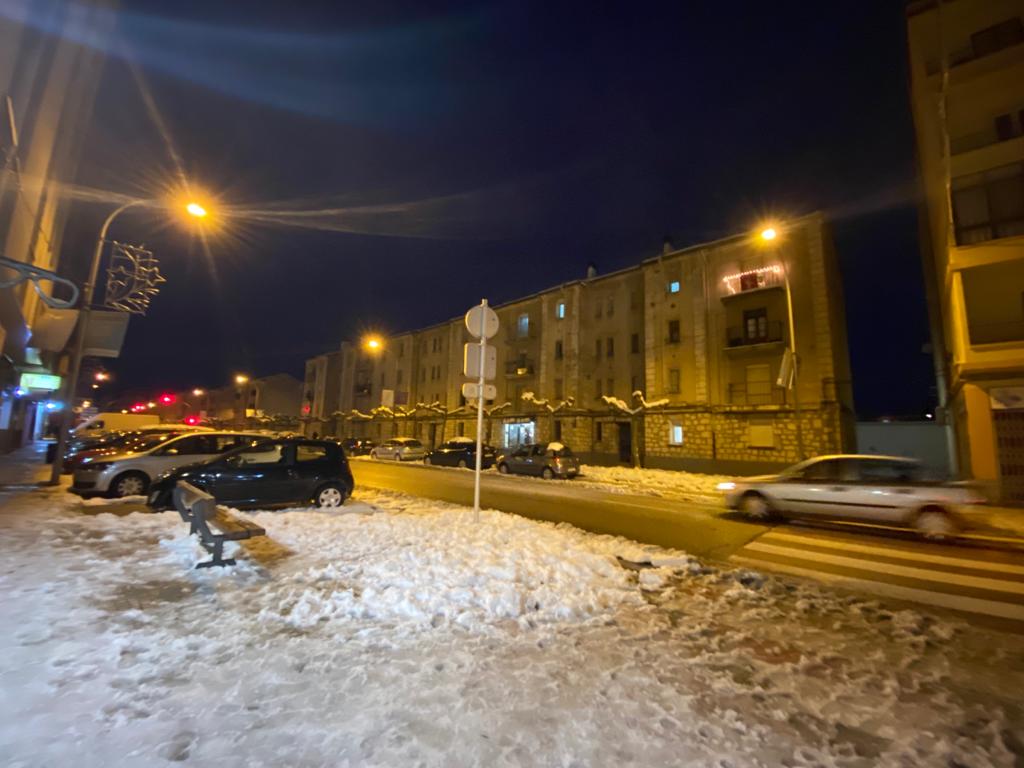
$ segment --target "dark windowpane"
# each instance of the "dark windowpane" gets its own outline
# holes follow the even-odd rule
[[[1004,114],[995,117],[995,125],[997,137],[999,141],[1005,141],[1014,137],[1014,128],[1011,114]]]

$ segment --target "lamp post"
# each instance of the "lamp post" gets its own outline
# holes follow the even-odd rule
[[[797,354],[791,285],[788,274],[788,267],[785,260],[781,255],[778,246],[774,246],[773,251],[781,264],[786,296],[788,321],[788,341],[792,370],[792,385],[794,416],[796,424],[796,434],[798,457],[801,462],[805,457],[799,391],[799,362]],[[762,241],[768,243],[774,243],[778,236],[777,230],[770,226],[763,229],[760,234]]]
[[[234,376],[234,381],[238,388],[236,395],[236,401],[235,416],[239,421],[240,427],[245,425],[248,396],[246,395],[243,402],[243,393],[246,385],[250,380],[248,375],[239,373]],[[241,415],[239,419],[239,405],[241,405]]]
[[[49,485],[59,484],[70,429],[72,425],[78,377],[80,373],[84,347],[96,282],[108,230],[115,219],[122,213],[131,208],[143,206],[152,207],[158,204],[149,200],[134,200],[123,204],[111,212],[103,222],[96,242],[87,279],[81,295],[80,314],[78,319],[74,345],[69,363],[68,379],[65,386],[63,402],[65,403]],[[185,208],[189,215],[199,218],[206,218],[207,211],[197,203],[188,203]]]

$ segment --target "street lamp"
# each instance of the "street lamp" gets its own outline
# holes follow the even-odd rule
[[[384,345],[382,339],[376,335],[369,335],[364,337],[363,342],[363,346],[365,350],[371,353],[377,353],[383,350]]]
[[[192,395],[196,397],[200,397],[204,395],[205,393],[204,389],[198,388],[194,388],[192,391]]]
[[[78,378],[81,373],[81,365],[95,287],[108,230],[115,219],[126,210],[137,207],[161,208],[166,206],[158,201],[148,200],[133,200],[119,206],[108,215],[102,225],[95,246],[86,283],[81,294],[80,313],[78,320],[74,346],[70,360],[64,401],[70,405],[65,409],[58,436],[56,451],[51,473],[50,485],[59,485],[62,467],[62,458],[66,449],[69,433],[74,416],[73,409]],[[206,218],[207,210],[193,200],[185,204],[184,209],[188,215],[198,218]]]
[[[775,226],[768,225],[763,227],[759,234],[760,239],[763,244],[771,244],[773,252],[781,265],[787,303],[789,352],[792,369],[792,386],[794,415],[796,423],[796,435],[798,455],[799,460],[803,460],[805,455],[802,426],[802,420],[799,396],[799,362],[797,354],[792,295],[787,264],[780,254],[777,240],[779,233]]]

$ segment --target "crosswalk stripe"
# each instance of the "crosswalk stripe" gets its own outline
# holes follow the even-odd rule
[[[809,550],[798,549],[767,544],[757,541],[745,546],[742,551],[753,551],[867,571],[893,575],[972,588],[1020,595],[1024,595],[1024,583],[999,580],[929,569],[878,562],[867,559],[832,555]]]
[[[890,558],[991,571],[1024,575],[1024,566],[919,552],[885,546],[870,546],[847,541],[842,541],[783,533],[772,532],[761,537],[759,541],[778,541],[817,546],[823,548],[886,556]]]
[[[853,578],[788,564],[766,561],[734,554],[729,560],[734,563],[751,567],[771,570],[843,586],[853,587],[882,596],[970,613],[987,615],[1024,622],[1024,606],[960,595],[924,590],[872,580]]]

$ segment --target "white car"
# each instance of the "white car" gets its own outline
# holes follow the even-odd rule
[[[156,434],[142,438],[129,449],[121,453],[88,457],[74,471],[70,491],[84,497],[99,496],[118,498],[145,494],[151,480],[164,472],[207,459],[238,447],[267,438],[254,433],[210,431],[186,434]]]
[[[725,492],[727,506],[754,518],[763,519],[773,516],[786,516],[866,521],[914,528],[928,538],[939,538],[955,534],[958,530],[984,517],[976,505],[985,503],[985,498],[965,484],[927,479],[921,463],[906,458],[870,455],[833,455],[817,457],[795,465],[774,476],[744,478],[719,484],[718,489]]]
[[[398,461],[405,461],[422,460],[427,456],[427,450],[419,440],[406,437],[397,437],[385,441],[371,450],[370,456],[375,459],[392,459]]]

